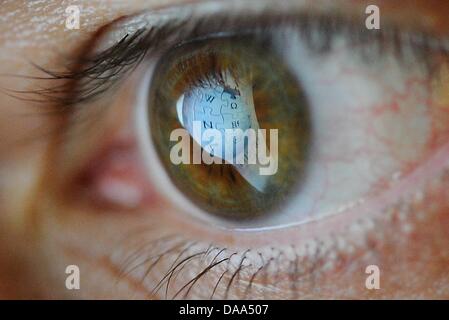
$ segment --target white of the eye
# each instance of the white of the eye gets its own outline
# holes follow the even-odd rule
[[[301,191],[291,203],[292,212],[295,216],[285,217],[288,221],[306,217],[313,220],[339,213],[360,202],[380,179],[393,179],[401,168],[402,161],[415,161],[422,154],[429,136],[430,126],[426,103],[421,97],[425,97],[427,88],[416,86],[406,97],[410,100],[394,98],[406,92],[407,79],[425,79],[425,71],[417,63],[405,70],[392,52],[385,51],[384,57],[380,57],[370,64],[363,60],[357,49],[352,47],[343,35],[335,37],[333,48],[326,56],[317,54],[307,47],[297,30],[284,31],[288,36],[289,42],[286,49],[285,41],[286,35],[272,37],[277,44],[279,54],[297,77],[303,88],[310,106],[313,143],[310,163]],[[369,116],[374,108],[395,100],[405,112],[398,114],[387,112],[374,119]],[[391,140],[390,145],[383,142],[376,134]],[[369,126],[374,130],[371,134],[365,129]],[[325,159],[337,159],[331,161]]]

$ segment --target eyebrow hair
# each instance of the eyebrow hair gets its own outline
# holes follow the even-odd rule
[[[369,30],[360,26],[362,21],[353,17],[302,12],[298,13],[263,12],[251,15],[242,12],[232,15],[222,12],[209,15],[186,15],[181,18],[175,14],[168,17],[163,11],[150,14],[157,19],[158,15],[164,18],[162,22],[147,25],[123,36],[118,42],[100,52],[92,54],[86,52],[67,64],[66,71],[59,72],[36,66],[40,70],[46,75],[45,80],[62,80],[63,84],[19,93],[33,96],[28,101],[51,103],[56,106],[57,113],[69,111],[74,107],[92,102],[113,87],[136,67],[149,54],[169,49],[196,40],[219,36],[234,36],[242,34],[250,34],[256,37],[263,37],[270,33],[274,28],[291,27],[297,28],[307,45],[318,54],[325,54],[331,50],[333,41],[336,35],[343,34],[352,46],[361,46],[365,44],[376,45],[378,53],[391,46],[399,56],[405,47],[412,50],[415,56],[423,62],[430,52],[449,55],[449,39],[436,38],[430,34],[413,30],[404,30],[392,24],[384,26],[379,30]]]

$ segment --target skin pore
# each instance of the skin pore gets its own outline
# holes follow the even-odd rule
[[[73,177],[85,169],[90,160],[102,161],[113,168],[114,162],[107,155],[113,153],[134,159],[136,142],[132,137],[130,125],[130,111],[137,100],[130,92],[137,87],[141,78],[136,74],[126,80],[109,103],[110,108],[92,136],[83,140],[79,137],[61,143],[61,133],[74,129],[58,115],[27,101],[12,97],[6,89],[27,90],[41,87],[43,80],[31,78],[43,76],[29,61],[54,71],[63,68],[62,55],[76,55],[102,27],[122,17],[142,11],[172,5],[183,1],[57,1],[35,2],[5,0],[0,6],[0,98],[1,109],[0,126],[0,298],[163,298],[166,289],[172,297],[193,277],[188,273],[198,274],[206,267],[222,260],[229,269],[215,269],[199,280],[186,297],[196,296],[208,298],[221,275],[224,283],[234,283],[234,287],[218,285],[215,297],[241,298],[449,298],[449,275],[447,271],[449,260],[449,196],[449,150],[445,143],[438,154],[433,158],[407,183],[397,188],[404,196],[391,196],[389,206],[376,210],[376,219],[360,220],[358,211],[297,228],[249,233],[218,230],[194,222],[180,214],[174,204],[157,192],[157,185],[143,179],[137,183],[147,188],[140,206],[129,204],[132,210],[82,201],[78,189],[72,189]],[[441,1],[402,0],[401,5],[393,1],[302,1],[312,10],[359,12],[368,4],[378,4],[382,9],[382,17],[395,21],[398,26],[420,28],[437,35],[445,34],[449,28],[449,3]],[[75,3],[83,8],[81,30],[67,30],[64,26],[64,8]],[[366,290],[365,285],[365,267],[371,263],[381,267],[381,290]],[[70,291],[65,289],[66,265],[78,264],[81,271],[81,290]],[[199,257],[167,276],[157,292],[151,289],[165,276],[172,265],[194,255]],[[138,180],[144,168],[117,169],[112,176]],[[444,87],[438,89],[438,104],[446,109],[449,102]],[[152,261],[148,255],[160,255],[165,252],[171,256],[162,258],[148,271]],[[146,259],[147,264],[134,268],[135,263]],[[303,243],[310,243],[305,248],[295,248]],[[175,289],[169,290],[168,278]],[[70,149],[61,156],[60,149]],[[246,274],[242,269],[255,270]],[[183,298],[184,290],[176,297]],[[113,137],[106,143],[104,137]],[[297,267],[302,272],[292,272]]]

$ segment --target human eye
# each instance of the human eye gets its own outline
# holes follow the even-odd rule
[[[439,219],[443,221],[446,171],[448,57],[449,44],[446,37],[422,28],[398,24],[392,15],[385,19],[380,30],[367,30],[363,15],[329,12],[287,1],[275,9],[271,2],[203,2],[140,12],[106,25],[80,52],[67,71],[48,70],[51,80],[62,82],[31,93],[50,101],[57,111],[57,131],[46,174],[47,180],[35,209],[44,220],[43,243],[56,238],[55,253],[63,246],[67,252],[59,261],[80,264],[94,277],[107,267],[112,270],[105,281],[91,286],[96,289],[134,285],[139,296],[153,298],[254,298],[348,297],[377,295],[365,288],[365,266],[378,265],[386,276],[384,297],[419,295],[424,288],[405,283],[403,292],[394,288],[399,271],[394,262],[420,270],[403,253],[445,240],[442,227],[430,238],[429,225]],[[249,140],[233,149],[238,136],[226,137],[226,128],[255,131],[255,149],[251,149]],[[255,163],[232,163],[239,154],[246,160],[256,152]],[[218,139],[201,136],[209,128]],[[265,150],[265,163],[261,163],[258,148]],[[233,148],[230,158],[225,154],[230,140]],[[193,163],[196,150],[201,155],[199,163]],[[187,140],[180,140],[176,132],[183,132]],[[435,258],[436,269],[445,260]],[[195,124],[199,124],[200,134],[195,136]],[[266,133],[259,139],[260,129]]]

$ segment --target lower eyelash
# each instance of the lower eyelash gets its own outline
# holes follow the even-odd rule
[[[158,277],[158,281],[151,282],[147,287],[151,296],[162,295],[164,299],[189,298],[194,291],[195,285],[209,277],[209,295],[202,297],[208,299],[227,299],[235,292],[242,294],[247,298],[251,296],[257,282],[261,282],[262,285],[269,285],[269,279],[278,279],[284,271],[282,269],[288,270],[291,298],[296,298],[298,282],[305,281],[307,277],[319,272],[324,265],[324,255],[320,251],[319,247],[313,256],[306,259],[297,254],[290,255],[297,250],[290,250],[289,258],[283,250],[271,248],[265,252],[251,249],[232,251],[226,248],[221,248],[212,244],[198,247],[198,243],[183,239],[178,236],[171,236],[149,242],[129,254],[121,263],[121,271],[120,278],[131,276],[135,277],[136,270],[141,269],[140,281],[144,284],[154,270],[166,260],[170,260],[163,273]],[[187,270],[196,270],[194,275],[187,271],[188,277],[182,273]],[[180,276],[184,278],[178,282]],[[176,287],[173,283],[180,283]]]
[[[319,289],[315,285],[320,279],[337,270],[351,270],[378,262],[381,256],[379,252],[382,248],[383,234],[375,231],[388,227],[394,230],[402,230],[406,213],[409,220],[421,212],[418,208],[434,197],[432,190],[424,195],[420,189],[416,194],[400,199],[384,211],[378,219],[361,219],[348,224],[345,237],[333,234],[315,239],[309,242],[280,248],[254,249],[250,248],[235,250],[210,243],[206,245],[175,235],[170,235],[144,242],[137,236],[121,244],[125,254],[120,253],[118,259],[111,258],[114,264],[121,266],[121,272],[118,280],[128,277],[139,280],[147,290],[149,296],[170,299],[202,298],[207,299],[247,299],[258,298],[269,299],[278,298],[295,299],[300,298],[303,292],[312,293]],[[195,289],[201,285],[201,281],[205,281],[206,286],[200,290],[201,296]],[[449,175],[440,181],[443,186]],[[401,241],[407,241],[407,232]],[[151,235],[151,230],[146,231]]]

